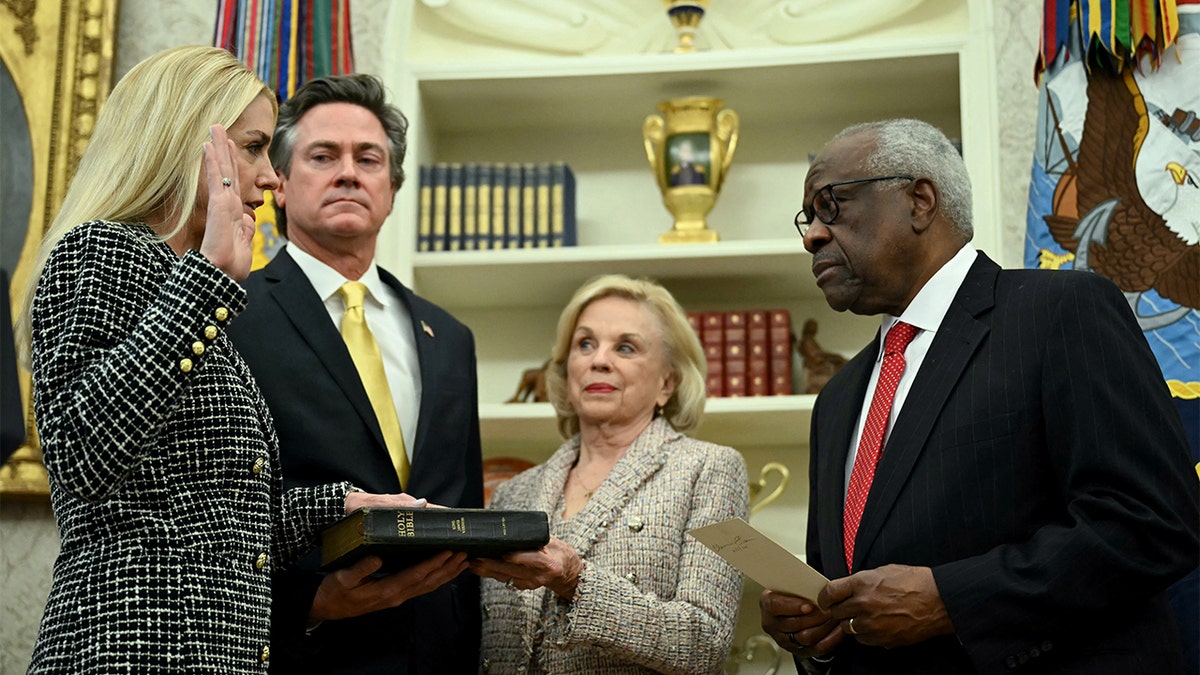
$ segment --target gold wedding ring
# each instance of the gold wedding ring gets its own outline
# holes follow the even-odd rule
[[[858,631],[854,628],[854,619],[853,617],[848,620],[848,632],[853,635],[858,635]]]

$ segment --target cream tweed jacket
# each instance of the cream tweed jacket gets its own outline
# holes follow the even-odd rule
[[[265,673],[269,663],[270,582],[272,569],[285,564],[312,543],[318,530],[343,515],[348,483],[282,492],[277,441],[268,409],[246,365],[225,335],[224,328],[245,305],[245,291],[195,250],[180,258],[145,225],[93,221],[73,228],[54,247],[39,282],[32,313],[33,371],[35,412],[61,545],[29,672],[34,673]]]
[[[497,487],[491,508],[540,510],[550,514],[553,534],[575,548],[586,563],[574,602],[561,601],[548,588],[520,591],[486,578],[482,588],[483,615],[482,668],[485,673],[610,674],[654,673],[720,673],[732,640],[742,587],[742,574],[684,532],[733,517],[748,516],[748,481],[743,457],[733,449],[687,438],[659,417],[639,436],[583,509],[568,520],[561,520],[563,490],[567,475],[579,456],[579,435],[563,444],[548,461]]]

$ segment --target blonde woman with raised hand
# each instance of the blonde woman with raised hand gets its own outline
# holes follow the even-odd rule
[[[44,240],[18,332],[19,348],[32,364],[35,414],[62,544],[29,671],[33,673],[262,673],[269,663],[270,573],[312,545],[316,532],[362,502],[384,498],[352,491],[348,482],[282,492],[277,443],[269,412],[247,367],[225,336],[225,328],[245,306],[246,293],[239,284],[249,273],[255,209],[278,181],[267,156],[278,108],[271,91],[227,51],[206,47],[179,47],[156,55],[135,66],[116,86],[103,109],[61,209]]]

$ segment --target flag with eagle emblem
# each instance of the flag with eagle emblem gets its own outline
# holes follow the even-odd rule
[[[1025,267],[1092,271],[1113,280],[1126,295],[1158,363],[1186,427],[1194,461],[1200,461],[1200,0],[1046,0],[1036,75],[1040,80],[1038,123],[1027,214]],[[1196,570],[1171,588],[1171,598],[1183,637],[1189,674],[1200,675],[1200,592]]]
[[[1040,92],[1037,138],[1028,208],[1025,259],[1027,267],[1090,270],[1112,279],[1127,295],[1175,398],[1200,398],[1200,4],[1179,4],[1176,40],[1156,56],[1151,52],[1117,70],[1112,52],[1096,58],[1091,52],[1105,52],[1103,44],[1086,28],[1093,18],[1084,10],[1097,3],[1050,0],[1046,5],[1079,7],[1067,24],[1064,43],[1048,61]],[[1074,46],[1091,43],[1087,50]]]

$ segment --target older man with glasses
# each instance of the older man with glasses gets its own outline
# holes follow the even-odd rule
[[[1158,674],[1182,672],[1180,639],[1163,590],[1200,563],[1200,493],[1179,415],[1128,304],[1116,286],[1095,274],[1071,271],[1003,270],[972,246],[971,189],[964,161],[941,131],[917,120],[892,120],[850,127],[834,138],[811,165],[796,226],[812,256],[812,271],[831,308],[882,317],[879,335],[825,385],[813,410],[806,560],[832,580],[816,598],[796,598],[765,590],[760,600],[763,628],[809,672],[913,674],[998,673]]]

